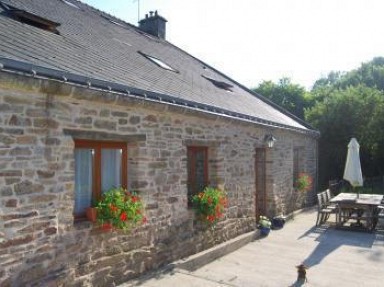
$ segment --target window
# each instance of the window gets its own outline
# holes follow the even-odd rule
[[[226,83],[227,82],[218,81],[203,75],[200,75],[204,78],[209,81],[214,85],[219,88],[225,90],[229,92],[233,92],[232,87],[233,89],[233,85]]]
[[[208,184],[208,147],[188,147],[188,155],[187,159],[188,169],[188,205],[191,206],[191,200],[192,196],[204,190],[204,189]]]
[[[145,57],[158,66],[164,69],[174,72],[179,73],[178,71],[167,64],[163,61],[157,58],[146,54],[140,51],[138,51],[139,54]]]
[[[18,9],[9,5],[4,4],[0,2],[0,6],[4,9],[5,9],[5,15],[14,19],[15,20],[25,24],[29,25],[48,31],[52,32],[56,34],[59,34],[59,32],[56,28],[60,26],[60,23],[55,22],[24,10]]]
[[[109,22],[122,27],[126,27],[125,25],[114,20],[103,14],[100,14],[101,17],[109,21]]]
[[[83,140],[75,140],[75,206],[74,213],[77,218],[84,216],[86,208],[91,206],[92,201],[99,199],[102,193],[113,187],[127,187],[127,144],[116,142],[103,142]]]
[[[61,1],[68,5],[74,8],[79,9],[80,9],[78,6],[73,3],[70,2],[66,0],[63,0]]]

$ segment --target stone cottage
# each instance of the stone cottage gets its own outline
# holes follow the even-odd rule
[[[127,280],[147,271],[203,250],[254,229],[258,215],[286,214],[313,201],[313,191],[296,198],[292,182],[299,172],[306,172],[316,178],[318,133],[305,123],[210,66],[165,40],[166,20],[155,12],[144,18],[137,27],[75,0],[0,0],[0,286],[107,286]],[[115,231],[106,233],[84,218],[84,212],[94,195],[99,195],[112,186],[121,186],[138,191],[144,203],[148,223],[126,233]],[[213,230],[199,225],[187,200],[206,186],[214,186],[226,190],[228,202],[224,217]]]

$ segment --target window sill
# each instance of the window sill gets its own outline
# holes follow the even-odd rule
[[[73,223],[74,229],[79,230],[84,230],[88,229],[93,228],[94,224],[94,223],[90,221],[86,218],[78,218],[74,219],[74,225]]]

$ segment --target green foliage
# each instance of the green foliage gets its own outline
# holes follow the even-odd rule
[[[314,106],[306,111],[306,120],[321,132],[321,137],[319,141],[319,182],[325,188],[329,179],[342,178],[347,150],[347,145],[351,137],[356,137],[360,145],[360,153],[363,175],[369,177],[384,174],[384,132],[382,128],[384,123],[384,57],[378,57],[367,63],[363,63],[359,68],[346,73],[332,72],[325,78],[317,80],[311,92],[314,102]]]
[[[347,72],[332,72],[326,77],[316,81],[310,93],[306,93],[302,87],[291,83],[289,79],[283,78],[276,84],[270,81],[265,81],[253,90],[263,95],[300,118],[304,118],[308,123],[319,130],[321,134],[319,141],[319,179],[320,187],[325,188],[328,184],[328,180],[342,178],[347,150],[347,145],[351,137],[356,137],[360,145],[360,153],[363,175],[369,177],[383,175],[384,169],[384,57],[376,57],[371,61],[363,64],[357,69]]]
[[[266,216],[260,216],[259,219],[259,226],[262,227],[267,228],[271,228],[272,223],[271,222]]]
[[[125,230],[136,225],[137,224],[146,222],[146,218],[143,213],[143,204],[139,196],[134,192],[129,192],[122,188],[112,188],[103,194],[101,200],[97,203],[96,207],[97,211],[97,218],[100,223],[104,229],[112,228],[121,229]]]
[[[384,89],[384,58],[378,57],[367,63],[363,63],[359,69],[353,70],[345,74],[340,80],[339,87],[341,88],[345,88],[349,86],[356,86],[360,84],[364,84],[368,87],[374,88],[383,91]]]
[[[331,71],[326,78],[322,78],[316,81],[314,85],[313,84],[312,92],[318,90],[318,89],[322,89],[328,87],[333,87],[340,79],[343,73],[339,72]]]
[[[253,89],[257,93],[262,95],[278,105],[282,107],[291,113],[299,118],[304,119],[304,109],[310,106],[310,98],[307,94],[304,88],[296,84],[291,83],[290,79],[286,78],[281,78],[277,84],[270,81],[265,81],[261,83],[258,87]]]
[[[300,173],[298,177],[295,181],[295,187],[297,191],[302,192],[306,192],[310,190],[311,190],[313,181],[312,177],[309,174],[305,173]]]
[[[319,79],[315,83],[313,87],[312,92],[316,92],[317,90],[326,88],[339,89],[346,89],[351,86],[355,87],[360,85],[364,85],[368,87],[384,91],[384,57],[376,57],[371,61],[363,64],[357,69],[347,72],[330,72],[328,77]]]
[[[201,221],[210,225],[215,225],[217,222],[223,215],[224,210],[227,204],[227,200],[226,196],[224,192],[218,189],[211,187],[206,187],[203,192],[193,196],[192,199],[193,206],[198,217]]]
[[[318,103],[306,113],[307,118],[313,126],[319,129],[322,135],[319,141],[320,167],[320,181],[325,183],[333,177],[341,177],[343,172],[348,143],[351,137],[356,137],[360,144],[360,152],[365,175],[374,175],[379,172],[380,166],[373,162],[373,151],[375,151],[377,144],[377,139],[382,133],[377,122],[381,120],[373,116],[382,113],[380,107],[382,107],[384,98],[380,91],[364,86],[357,87],[350,87],[344,90],[333,90],[325,100]]]
[[[383,169],[383,155],[384,141],[382,128],[384,112],[383,113],[384,97],[383,92],[365,85],[358,85],[356,86],[350,86],[344,89],[326,88],[321,90],[317,88],[316,92],[318,97],[322,99],[317,101],[313,108],[306,111],[306,119],[316,128],[321,132],[321,137],[319,140],[319,161],[320,175],[319,180],[322,185],[326,186],[329,179],[342,178],[347,150],[347,145],[351,137],[356,137],[360,144],[360,154],[364,176],[374,176],[382,173]]]

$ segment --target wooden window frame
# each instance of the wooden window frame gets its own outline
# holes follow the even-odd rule
[[[198,193],[195,189],[191,192],[190,193],[190,186],[196,186],[196,172],[195,168],[196,164],[196,153],[199,152],[203,152],[204,158],[204,165],[203,169],[204,177],[204,185],[207,186],[208,184],[209,177],[208,176],[208,147],[204,146],[188,146],[187,149],[187,157],[188,185],[188,206],[190,207],[192,203],[190,197]]]
[[[101,198],[102,191],[101,190],[101,153],[102,149],[122,149],[121,160],[121,185],[123,188],[127,188],[128,160],[128,150],[127,143],[121,142],[98,141],[92,140],[75,140],[75,149],[94,149],[94,160],[92,168],[93,182],[92,198],[97,200]],[[85,214],[83,215],[75,215],[75,218],[84,218]]]

